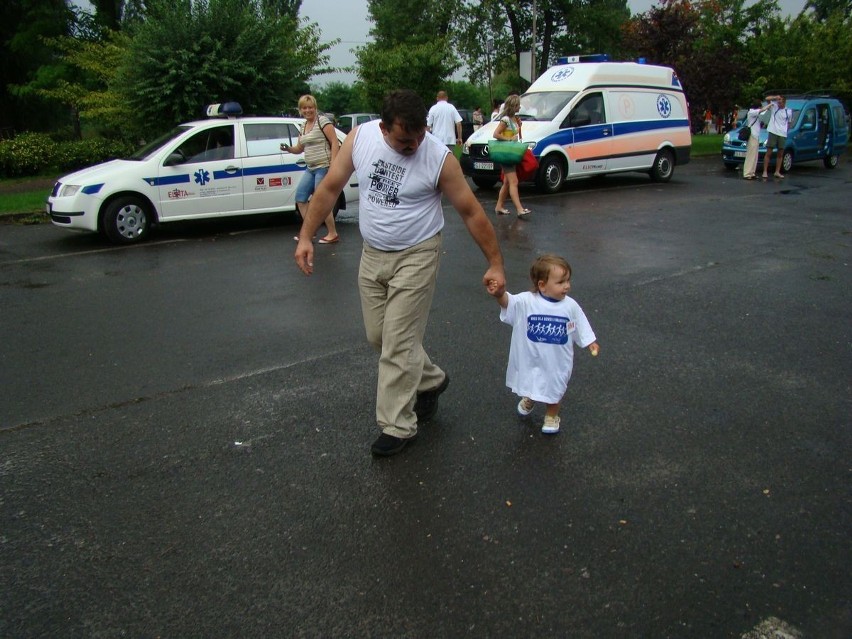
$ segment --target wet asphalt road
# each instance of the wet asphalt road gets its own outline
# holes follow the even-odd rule
[[[371,459],[376,358],[363,339],[356,283],[360,244],[353,210],[341,222],[341,244],[317,247],[316,274],[305,279],[293,265],[295,218],[240,220],[164,228],[148,243],[126,249],[48,227],[0,226],[0,371],[4,396],[0,405],[0,637],[738,637],[773,616],[815,639],[852,636],[850,381],[852,377],[850,162],[831,172],[816,164],[797,167],[784,182],[744,182],[712,159],[679,167],[671,184],[657,185],[636,174],[574,184],[555,197],[521,192],[532,221],[493,217],[505,254],[510,291],[525,289],[529,261],[543,250],[563,253],[574,266],[573,291],[599,337],[601,357],[579,354],[563,410],[562,434],[540,435],[541,409],[522,420],[503,381],[510,331],[480,284],[485,262],[454,212],[448,209],[443,258],[426,348],[453,378],[435,419],[405,453],[390,459]],[[488,212],[497,193],[478,192]]]

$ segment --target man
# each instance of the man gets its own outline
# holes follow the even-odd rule
[[[427,118],[427,129],[453,151],[455,145],[462,143],[462,118],[455,107],[448,100],[448,94],[444,91],[439,91],[437,95],[437,101],[429,110]]]
[[[312,274],[314,251],[311,239],[353,172],[357,172],[359,184],[359,226],[364,241],[358,279],[364,324],[368,341],[380,352],[376,409],[376,418],[382,433],[370,448],[375,456],[389,456],[400,452],[417,434],[419,426],[435,414],[439,395],[446,390],[450,377],[430,360],[422,345],[435,286],[441,249],[441,232],[444,222],[441,198],[445,195],[484,254],[489,265],[482,282],[487,286],[505,284],[503,262],[493,227],[468,184],[456,159],[436,137],[426,132],[426,107],[414,91],[400,90],[386,95],[379,120],[363,124],[350,132],[325,178],[318,186],[301,229],[294,260],[306,275]]]
[[[768,137],[763,166],[763,180],[768,179],[768,169],[771,160],[772,150],[776,149],[776,163],[774,177],[780,179],[784,179],[781,170],[789,122],[792,116],[790,109],[786,109],[786,97],[779,95],[765,97],[765,101],[770,102],[770,117],[767,129]]]

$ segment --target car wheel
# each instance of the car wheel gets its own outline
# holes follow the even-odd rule
[[[545,193],[556,193],[561,189],[566,177],[566,170],[564,161],[558,154],[551,154],[540,160],[536,183],[539,190]]]
[[[793,151],[790,149],[785,149],[783,156],[782,163],[782,167],[785,173],[790,171],[792,167],[793,161]]]
[[[102,229],[106,237],[114,243],[128,244],[140,241],[146,237],[149,229],[149,220],[146,205],[139,197],[132,196],[118,197],[108,204],[104,212],[102,223]]]
[[[839,155],[831,155],[824,158],[823,161],[825,168],[833,169],[837,167],[839,162]]]
[[[668,149],[664,149],[658,152],[650,171],[650,178],[656,182],[666,182],[670,180],[674,171],[674,163],[672,153]]]
[[[478,188],[483,189],[489,189],[493,188],[497,181],[494,178],[476,177],[471,178],[473,182]]]

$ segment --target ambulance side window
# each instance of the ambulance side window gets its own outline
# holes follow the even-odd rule
[[[170,158],[169,164],[178,163],[196,163],[217,160],[230,159],[234,158],[234,132],[233,125],[225,125],[200,131],[183,142],[177,149],[177,153],[181,158],[179,162],[172,161],[174,154]]]
[[[567,125],[572,127],[576,127],[600,124],[606,122],[603,97],[601,92],[587,94],[569,113]]]
[[[293,146],[298,140],[299,130],[292,124],[286,123],[245,123],[244,128],[248,157],[281,154],[280,146],[282,143]]]

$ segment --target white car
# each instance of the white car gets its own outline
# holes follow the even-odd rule
[[[113,242],[132,243],[146,238],[152,225],[175,221],[296,210],[295,197],[296,186],[306,166],[303,155],[283,152],[280,146],[296,144],[301,118],[240,116],[241,108],[235,102],[208,107],[209,119],[182,124],[125,159],[103,163],[60,178],[47,201],[47,211],[54,225],[68,229],[101,233]],[[355,174],[335,205],[334,213],[359,197]],[[345,134],[337,129],[337,135],[342,144]]]

